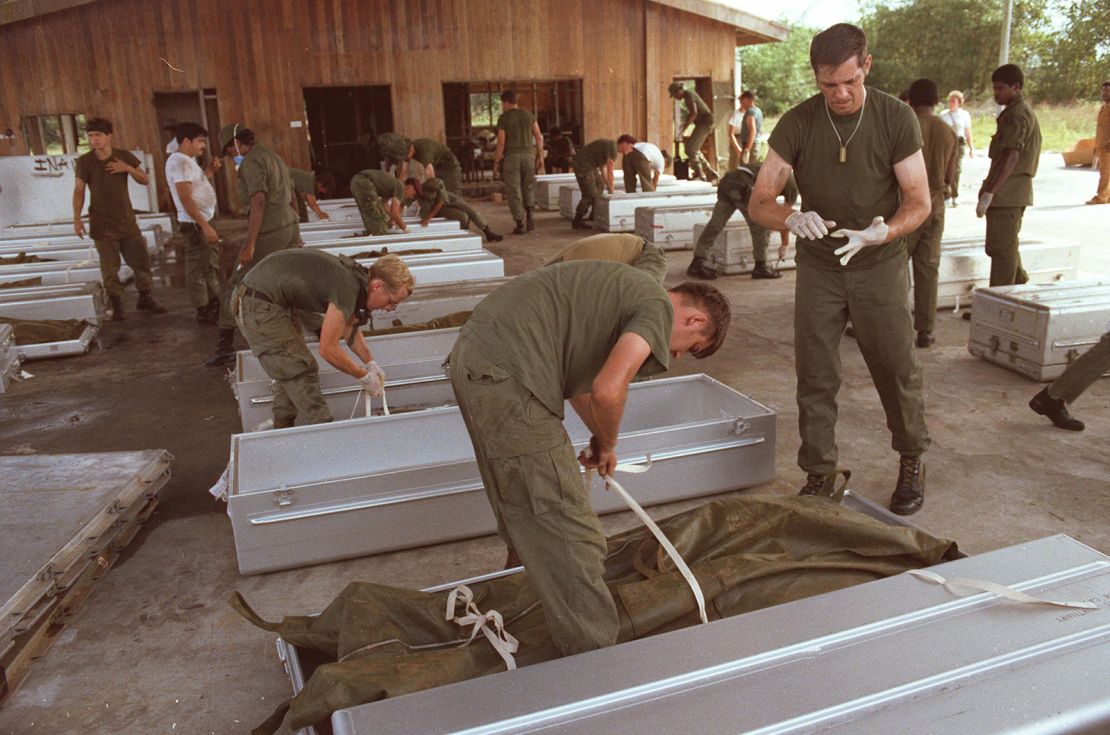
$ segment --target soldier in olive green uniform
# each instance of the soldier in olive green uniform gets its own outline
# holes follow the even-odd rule
[[[308,222],[308,209],[311,208],[321,220],[326,220],[331,217],[319,207],[317,201],[318,188],[314,172],[293,168],[289,168],[290,178],[295,194],[299,221],[303,223]]]
[[[674,99],[683,103],[685,111],[685,118],[682,126],[683,130],[693,123],[694,129],[683,141],[691,173],[691,178],[715,181],[719,178],[716,170],[702,153],[701,148],[715,127],[715,121],[711,112],[706,104],[698,94],[692,90],[686,90],[680,82],[672,82],[668,88],[668,92]]]
[[[1069,415],[1067,405],[1074,402],[1092,385],[1110,370],[1110,332],[1106,332],[1101,338],[1099,342],[1068,366],[1063,373],[1050,385],[1032,398],[1029,405],[1032,410],[1049,418],[1056,427],[1072,431],[1084,431],[1085,423]]]
[[[538,124],[531,113],[518,107],[516,93],[512,89],[501,92],[503,111],[497,122],[498,133],[497,146],[494,157],[494,172],[500,171],[504,184],[510,211],[516,223],[514,234],[523,234],[534,230],[535,226],[533,219],[535,175],[544,171],[543,156],[543,138]]]
[[[431,166],[433,170],[428,174],[443,180],[449,192],[461,196],[461,166],[456,156],[447,146],[432,139],[422,138],[411,140],[404,136],[396,133],[386,133],[378,136],[379,148],[383,156],[396,163],[407,164],[413,159],[425,167]],[[405,172],[407,167],[401,166],[400,171]]]
[[[139,297],[136,308],[154,313],[164,313],[166,309],[153,300],[152,293],[153,281],[147,244],[138,227],[128,191],[128,179],[133,177],[138,184],[146,185],[149,178],[132,152],[112,147],[113,125],[108,119],[92,118],[87,122],[86,130],[91,150],[77,159],[75,166],[75,187],[73,196],[74,230],[77,236],[84,237],[84,225],[81,214],[84,207],[86,185],[90,191],[89,230],[98,254],[101,278],[112,307],[112,320],[122,322],[124,313],[122,302],[123,286],[119,279],[121,256],[134,273]]]
[[[458,221],[465,231],[472,223],[484,234],[487,242],[499,242],[504,238],[493,232],[480,214],[459,197],[447,191],[443,181],[433,176],[421,184],[415,179],[410,179],[404,182],[404,202],[419,201],[421,225],[426,227],[432,218],[439,216]]]
[[[724,229],[734,212],[740,211],[749,227],[755,264],[751,277],[755,279],[775,279],[781,277],[781,273],[766,264],[770,232],[752,220],[748,213],[749,200],[760,168],[759,163],[741,167],[728,173],[720,180],[717,190],[717,201],[709,221],[695,246],[693,258],[686,272],[689,276],[711,280],[717,278],[717,271],[708,265],[708,258],[717,237]],[[792,176],[788,180],[783,192],[786,203],[791,206],[798,200],[798,191]],[[783,250],[788,245],[788,231],[781,232]]]
[[[647,242],[640,236],[626,233],[603,233],[581,239],[565,247],[544,265],[551,265],[563,262],[579,260],[612,261],[628,264],[651,275],[661,285],[666,277],[667,263],[665,251],[661,247]]]
[[[577,206],[572,224],[574,229],[593,229],[584,221],[588,213],[595,209],[595,200],[601,197],[603,188],[611,194],[614,192],[613,169],[617,154],[617,146],[614,140],[606,139],[596,139],[578,150],[574,159],[574,165],[576,180],[581,192],[581,198]]]
[[[407,228],[401,216],[401,203],[404,197],[404,186],[400,179],[385,171],[377,169],[365,169],[351,178],[350,189],[358,207],[367,235],[374,236],[384,235],[388,233],[390,221],[402,231],[407,232]]]
[[[706,285],[687,283],[669,292],[647,273],[617,262],[573,261],[548,266],[519,276],[490,294],[477,307],[462,330],[449,360],[449,374],[501,536],[523,562],[531,585],[541,602],[552,639],[563,656],[615,644],[619,628],[617,608],[603,579],[606,541],[580,473],[579,462],[611,475],[616,463],[616,443],[628,384],[634,376],[647,377],[667,371],[672,357],[689,351],[702,358],[718,348],[729,323],[726,298]],[[591,432],[592,457],[577,456],[562,423],[566,398]]]
[[[917,334],[916,345],[921,348],[928,348],[936,341],[932,335],[936,316],[939,265],[941,254],[941,243],[945,220],[945,197],[955,171],[958,144],[954,131],[933,111],[940,97],[935,82],[929,79],[917,79],[909,87],[909,103],[917,114],[922,136],[922,151],[925,162],[931,198],[932,210],[923,224],[907,238],[907,253],[912,263],[914,299],[914,328]]]
[[[810,58],[820,92],[786,112],[772,131],[768,155],[761,167],[749,207],[752,218],[769,229],[788,229],[798,237],[795,307],[795,354],[801,445],[797,464],[808,474],[801,494],[835,496],[838,454],[835,433],[841,377],[839,343],[849,318],[854,325],[857,341],[883,405],[894,448],[900,455],[898,477],[890,508],[901,515],[917,512],[924,500],[925,475],[921,456],[930,444],[924,416],[922,371],[913,347],[914,332],[908,302],[908,265],[904,238],[925,220],[931,205],[918,125],[912,110],[892,96],[863,85],[872,62],[862,30],[849,24],[837,24],[817,35],[811,43]],[[793,170],[802,199],[802,212],[775,202]]]
[[[1022,284],[1029,280],[1022,266],[1019,250],[1019,236],[1025,207],[1033,205],[1033,179],[1037,172],[1041,143],[1041,135],[1037,118],[1023,97],[1023,73],[1016,65],[1006,64],[996,69],[992,76],[995,102],[1006,107],[997,118],[997,128],[989,147],[991,165],[988,174],[981,187],[976,212],[979,217],[986,216],[986,252],[991,258],[990,286]]]
[[[380,396],[384,390],[385,374],[376,364],[359,328],[373,309],[391,310],[412,293],[413,280],[405,264],[395,256],[383,256],[369,270],[346,256],[334,256],[317,249],[296,249],[271,254],[245,276],[236,291],[232,306],[240,329],[268,376],[275,380],[273,410],[274,428],[292,427],[299,416],[307,425],[333,420],[320,388],[317,362],[306,343],[298,312],[323,315],[318,354],[333,367],[358,379],[370,395]],[[339,344],[342,338],[363,364],[354,362]]]
[[[219,133],[219,151],[223,156],[232,156],[238,170],[238,194],[240,205],[248,213],[248,229],[245,241],[238,255],[238,267],[231,272],[223,263],[220,271],[221,293],[220,329],[216,352],[206,360],[209,366],[219,367],[234,359],[235,318],[231,312],[231,296],[239,280],[262,259],[273,252],[302,245],[295,207],[295,197],[287,165],[275,152],[256,140],[253,132],[239,123],[225,126]]]

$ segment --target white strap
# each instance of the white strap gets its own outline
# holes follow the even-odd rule
[[[1056,601],[1038,598],[1013,589],[1007,586],[989,581],[963,578],[955,578],[947,579],[933,572],[926,570],[909,570],[909,574],[924,580],[944,586],[947,590],[958,596],[964,596],[952,588],[959,587],[989,593],[1021,603],[1034,604],[1045,604],[1065,607],[1087,609],[1097,609],[1094,603]]]
[[[88,266],[92,264],[93,260],[78,260],[66,267],[64,272],[65,278],[65,283],[70,283],[70,271],[75,268]]]
[[[473,601],[473,592],[465,585],[459,585],[450,592],[447,601],[445,619],[463,627],[472,626],[470,637],[461,646],[469,645],[481,631],[504,661],[508,670],[516,670],[514,655],[519,650],[519,641],[505,630],[502,615],[494,609],[482,613]],[[456,616],[456,607],[462,607],[465,612]]]
[[[223,472],[215,484],[209,489],[209,493],[218,500],[222,500],[227,501],[229,488],[229,480],[230,464],[225,467]]]
[[[708,623],[704,595],[697,580],[677,550],[654,521],[628,492],[611,475],[602,475],[608,487],[614,489],[624,502],[641,520],[664,549],[692,590],[698,606],[699,614],[702,623]],[[649,458],[647,464],[617,464],[615,471],[636,474],[645,473],[650,469],[651,463]],[[591,473],[588,469],[584,477],[588,492],[591,480]]]
[[[349,418],[353,420],[358,412],[359,398],[365,396],[364,416],[368,417],[372,416],[372,402],[369,394],[362,390],[360,396],[356,396],[356,400]],[[383,384],[382,401],[383,413],[386,417],[390,415],[387,399]]]

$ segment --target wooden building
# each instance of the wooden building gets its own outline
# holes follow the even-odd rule
[[[244,122],[296,167],[327,166],[340,172],[365,165],[367,142],[388,129],[456,144],[495,123],[500,89],[516,88],[523,106],[534,111],[545,131],[554,124],[570,131],[576,143],[627,132],[669,148],[674,136],[674,108],[666,89],[673,80],[691,80],[723,121],[733,109],[736,46],[784,39],[787,28],[708,0],[205,0],[0,0],[0,132],[10,128],[15,134],[0,142],[0,154],[23,155],[67,150],[78,144],[83,117],[104,116],[113,120],[119,145],[153,151],[160,165],[169,123],[196,119],[215,133],[223,122]],[[725,125],[718,125],[717,149],[725,151]]]

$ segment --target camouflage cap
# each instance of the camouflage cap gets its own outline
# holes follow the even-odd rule
[[[673,95],[679,92],[683,91],[684,88],[681,82],[676,81],[671,83],[668,87],[668,94]]]
[[[400,134],[391,132],[379,135],[378,140],[379,151],[383,156],[392,160],[402,160],[407,157],[411,144],[411,140]]]
[[[445,183],[440,178],[434,177],[430,177],[424,181],[421,187],[421,194],[423,198],[435,200],[439,198],[445,190]]]
[[[245,129],[246,126],[241,123],[235,123],[223,126],[220,131],[218,137],[219,147],[215,154],[222,155],[227,146],[231,143],[233,139],[240,129]]]

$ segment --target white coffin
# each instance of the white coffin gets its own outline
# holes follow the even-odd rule
[[[5,254],[11,254],[43,247],[48,248],[60,246],[69,249],[89,249],[96,258],[95,246],[92,239],[87,235],[82,239],[74,235],[71,226],[69,234],[28,236],[17,233],[11,234],[7,231],[0,232],[0,250]],[[168,238],[164,236],[161,229],[150,229],[139,231],[146,242],[148,253],[155,256]]]
[[[403,256],[419,288],[441,284],[504,277],[504,262],[501,258],[485,250],[454,253],[447,253],[416,256]],[[358,262],[366,267],[372,266],[376,259],[359,259]]]
[[[52,285],[87,282],[99,283],[101,279],[98,262],[95,258],[90,260],[19,264],[0,266],[0,283],[14,282],[34,278],[41,278],[41,285]],[[129,282],[133,277],[133,272],[129,266],[122,265],[119,272],[119,277],[122,282]]]
[[[635,233],[644,239],[668,250],[681,249],[693,249],[695,241],[695,227],[705,225],[709,221],[715,204],[708,206],[672,205],[640,207],[635,210]],[[744,223],[743,216],[737,211],[729,218],[729,223]]]
[[[301,237],[306,243],[318,241],[361,236],[366,231],[361,222],[355,223],[348,220],[324,221],[313,223],[301,223],[300,228]],[[419,220],[406,222],[409,235],[419,235],[427,233],[447,234],[463,232],[457,220],[436,219],[425,226],[419,225]]]
[[[576,175],[572,174],[547,174],[536,177],[535,201],[538,209],[549,211],[560,209],[559,193],[560,187],[567,185],[577,186]],[[677,183],[677,179],[671,174],[661,174],[657,188],[671,187]],[[615,168],[614,173],[614,186],[623,191],[623,172],[622,168]]]
[[[401,233],[394,235],[331,238],[306,242],[305,246],[310,248],[329,249],[339,247],[359,246],[362,251],[379,250],[384,247],[392,251],[410,249],[474,249],[475,242],[480,250],[482,243],[481,236],[457,230],[453,232],[426,232],[410,234]]]
[[[449,284],[436,284],[435,289],[422,289],[418,283],[416,291],[407,299],[397,306],[393,312],[371,312],[370,329],[380,329],[392,326],[426,323],[436,318],[463,311],[472,311],[477,304],[496,288],[510,281],[510,277],[499,277]]]
[[[496,527],[473,456],[472,447],[457,406],[232,436],[228,504],[240,570],[245,575],[494,533]],[[637,476],[635,496],[644,506],[765,483],[774,478],[775,414],[770,409],[702,374],[634,383],[629,390],[619,441],[623,462],[653,462],[650,472]],[[625,510],[620,500],[596,482],[592,502],[599,514]],[[565,425],[577,449],[587,445],[591,434],[568,406]]]
[[[743,274],[752,272],[755,265],[753,246],[749,227],[742,217],[738,222],[730,221],[714,241],[709,257],[717,271],[724,274]],[[796,249],[793,239],[788,247],[786,258],[779,260],[777,256],[780,241],[778,233],[772,231],[769,235],[768,260],[770,265],[779,270],[796,268]],[[699,224],[694,226],[693,241],[695,246],[707,225]]]
[[[0,324],[0,394],[7,392],[9,386],[16,378],[20,374],[21,362],[15,343],[11,326],[7,324]]]
[[[1110,282],[1088,281],[1066,281],[1050,284],[1035,284],[977,289],[973,295],[968,349],[972,354],[1042,382],[1054,380],[1077,358],[1098,343],[1103,334],[1110,331]]]
[[[681,180],[653,192],[644,192],[640,191],[632,193],[625,192],[623,188],[617,187],[612,195],[604,193],[602,199],[625,200],[623,199],[643,200],[642,203],[629,208],[628,217],[634,217],[635,206],[651,206],[655,204],[666,204],[666,201],[656,202],[674,196],[681,196],[698,193],[714,193],[716,189],[706,182]],[[572,219],[582,195],[576,181],[559,188],[559,208],[563,218]],[[627,223],[627,231],[631,232],[634,227],[634,218]],[[594,213],[595,229],[597,225],[597,212]]]
[[[717,200],[716,191],[706,182],[690,182],[708,187],[672,194],[660,194],[660,192],[617,195],[602,198],[595,209],[593,220],[595,229],[610,232],[632,232],[636,225],[636,212],[637,208],[667,206],[698,207],[712,208]]]

